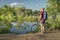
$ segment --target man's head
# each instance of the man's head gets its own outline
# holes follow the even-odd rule
[[[41,9],[44,10],[45,10],[45,8]]]
[[[45,9],[46,8],[42,8],[41,12],[42,10],[42,13]]]

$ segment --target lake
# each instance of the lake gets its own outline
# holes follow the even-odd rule
[[[11,26],[10,31],[14,33],[18,33],[22,34],[27,33],[31,31],[36,31],[34,30],[38,27],[36,26],[40,23],[34,22],[24,22],[24,23],[19,26],[21,27],[16,28],[17,22],[12,22],[11,25],[12,23],[12,28]]]

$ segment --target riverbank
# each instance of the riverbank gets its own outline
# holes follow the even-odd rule
[[[51,32],[47,32],[43,35],[42,35],[39,33],[35,33],[23,34],[0,34],[0,40],[60,40],[60,31],[49,31]]]

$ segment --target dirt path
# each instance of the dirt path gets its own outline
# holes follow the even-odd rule
[[[60,31],[53,31],[51,32],[47,32],[43,35],[39,34],[41,33],[36,33],[24,34],[0,34],[0,40],[60,40]]]

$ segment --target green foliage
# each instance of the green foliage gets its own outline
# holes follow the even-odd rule
[[[52,30],[56,29],[60,29],[60,22],[58,21],[51,23],[50,29]]]
[[[58,18],[54,19],[56,20],[54,22],[50,17],[47,21],[49,25],[48,28],[49,26],[49,30],[53,30],[60,29],[60,19]]]
[[[20,29],[25,29],[20,27],[21,24],[25,21],[28,21],[28,22],[38,22],[38,19],[39,19],[39,11],[36,10],[34,11],[30,9],[26,9],[24,6],[20,6],[20,7],[13,7],[13,8],[9,7],[9,6],[5,5],[3,7],[0,8],[0,27],[4,26],[3,30],[2,28],[0,28],[0,33],[6,33],[6,32],[10,32],[10,30],[9,30],[11,26],[11,24],[10,24],[11,22],[17,22],[19,24],[16,27],[19,28],[20,27]],[[49,14],[49,15],[52,15],[52,13],[59,13],[59,11],[60,9],[59,8],[60,8],[59,3],[57,3],[57,7],[55,8],[55,4],[54,3],[56,2],[52,0],[48,0],[48,1],[50,5],[49,6],[47,6],[47,9],[46,9]],[[56,21],[56,22],[51,22],[52,21],[50,17],[47,21],[48,23],[45,23],[46,28],[48,28],[48,29],[60,29],[60,22],[59,21]],[[38,26],[38,28],[36,29],[36,31],[39,31],[39,25],[37,25]],[[60,20],[60,19],[57,19]],[[58,8],[56,9],[56,8]],[[57,11],[58,10],[58,12]],[[15,12],[15,13],[14,12]],[[50,22],[50,23],[49,23]]]
[[[48,14],[53,16],[55,14],[56,15],[60,13],[59,9],[60,11],[60,4],[59,6],[60,2],[59,0],[48,0],[48,4],[46,9],[48,13]],[[50,29],[54,29],[52,30],[56,29],[60,29],[60,22],[59,24],[60,21],[57,21],[59,20],[55,17],[55,19],[53,20],[52,19],[50,20],[48,22],[50,21],[51,23],[50,22],[51,26],[50,24]],[[56,18],[57,20],[55,21],[54,21]],[[52,21],[54,22],[51,22]]]
[[[3,21],[6,20],[5,17],[4,13],[3,15],[0,16],[0,17]]]
[[[24,19],[25,21],[32,22],[37,22],[38,20],[38,16],[25,16]]]
[[[59,6],[60,2],[59,0],[48,0],[48,4],[46,8],[46,9],[50,16],[51,15],[54,13],[55,14],[59,14],[60,13],[59,9],[60,11],[60,4]]]
[[[0,28],[0,33],[10,33],[11,24],[8,22],[1,21]]]

